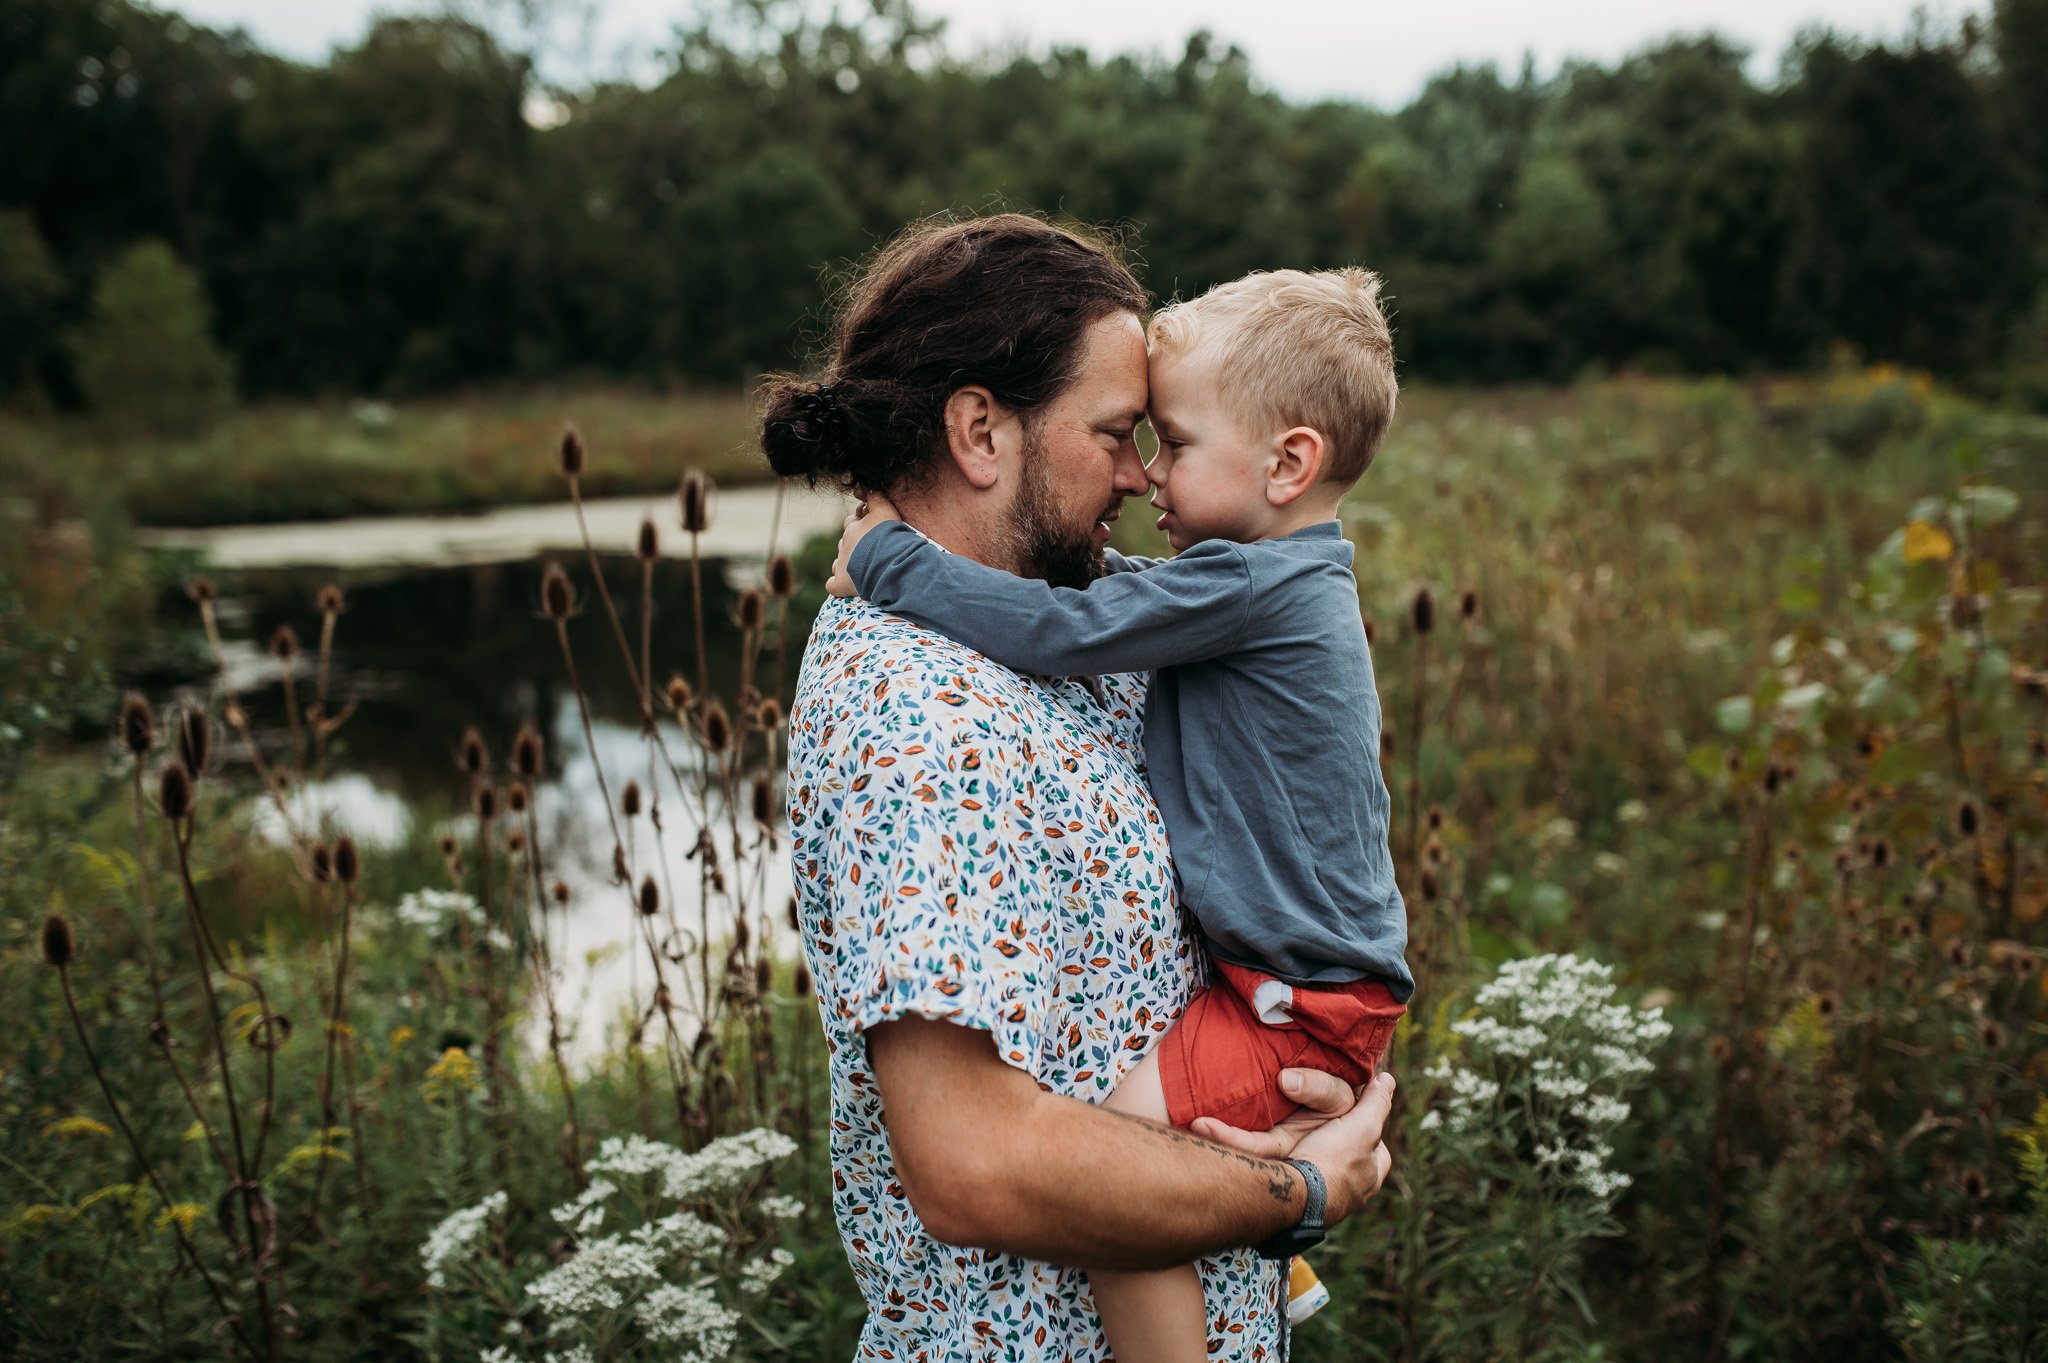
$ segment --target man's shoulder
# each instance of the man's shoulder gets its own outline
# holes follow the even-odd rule
[[[797,710],[842,714],[920,713],[936,719],[979,719],[994,713],[1015,716],[1031,696],[1027,680],[956,641],[859,600],[834,600],[821,610],[805,652],[795,703]]]

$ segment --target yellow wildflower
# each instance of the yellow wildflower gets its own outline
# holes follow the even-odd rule
[[[46,1126],[43,1133],[46,1138],[56,1138],[88,1135],[97,1136],[107,1136],[112,1134],[111,1127],[97,1120],[83,1115],[63,1118]]]
[[[199,1204],[186,1202],[167,1207],[158,1214],[155,1224],[158,1231],[169,1229],[174,1221],[185,1233],[190,1234],[199,1217],[203,1214],[203,1209]]]
[[[393,1030],[390,1039],[390,1047],[393,1053],[397,1052],[409,1043],[416,1035],[415,1029],[409,1026],[401,1025]]]
[[[423,1097],[432,1103],[452,1102],[480,1088],[481,1084],[477,1062],[461,1048],[449,1046],[427,1071],[421,1090]]]
[[[1907,524],[1904,535],[1904,558],[1908,566],[1923,562],[1946,562],[1954,552],[1954,542],[1946,532],[1929,522],[1915,519]]]

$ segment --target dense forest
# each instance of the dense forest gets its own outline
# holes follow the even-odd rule
[[[550,89],[518,42],[462,17],[386,17],[323,65],[302,64],[131,0],[0,0],[0,389],[71,407],[89,400],[79,335],[125,259],[122,287],[208,319],[242,394],[411,394],[574,374],[729,384],[801,354],[819,319],[822,278],[910,218],[1001,203],[1071,215],[1123,231],[1157,295],[1187,294],[1253,268],[1365,262],[1388,277],[1409,372],[1447,380],[1559,379],[1606,369],[1733,373],[1814,366],[1839,349],[2033,397],[2048,395],[2048,0],[1998,0],[1988,19],[1890,44],[1814,33],[1784,56],[1780,78],[1759,86],[1737,48],[1711,37],[1669,42],[1611,67],[1572,63],[1548,79],[1481,68],[1444,72],[1403,110],[1289,101],[1266,89],[1241,52],[1196,33],[1177,60],[955,54],[905,0],[874,0],[847,19],[789,0],[740,0],[676,34],[657,80]]]

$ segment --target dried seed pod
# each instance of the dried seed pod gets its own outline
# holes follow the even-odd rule
[[[515,828],[507,835],[506,844],[507,851],[515,856],[523,854],[526,844],[525,834],[523,830]]]
[[[758,996],[766,996],[771,992],[773,980],[773,964],[765,957],[757,961],[755,968],[755,987]]]
[[[345,598],[342,590],[337,584],[327,584],[320,589],[316,598],[317,609],[323,615],[338,615],[345,610]]]
[[[558,879],[554,883],[551,889],[551,896],[557,907],[565,908],[571,899],[571,892],[566,882]]]
[[[1434,623],[1434,603],[1432,594],[1426,585],[1417,590],[1413,600],[1411,612],[1413,629],[1419,635],[1426,635],[1432,631]]]
[[[524,814],[529,807],[530,797],[528,787],[522,782],[514,781],[508,787],[506,793],[507,808],[514,814]]]
[[[779,600],[787,600],[794,594],[796,587],[796,574],[793,562],[788,555],[778,554],[768,563],[767,580],[769,594]]]
[[[752,787],[752,809],[755,822],[765,827],[773,824],[773,785],[771,779],[765,775],[755,777]]]
[[[544,763],[544,748],[542,738],[532,724],[523,724],[515,738],[513,752],[514,771],[520,776],[530,781],[540,777]]]
[[[453,857],[457,852],[457,844],[453,835],[443,834],[439,840],[439,851],[444,858]]]
[[[794,970],[793,986],[796,996],[800,998],[808,998],[812,991],[812,980],[807,964],[799,961]]]
[[[210,721],[205,711],[197,706],[188,706],[179,712],[176,727],[176,736],[179,758],[196,778],[206,771],[209,763],[211,734]]]
[[[765,618],[765,596],[759,589],[747,589],[739,594],[736,604],[736,613],[739,624],[743,631],[751,632],[760,628]]]
[[[581,475],[585,465],[585,445],[582,437],[574,426],[565,424],[558,444],[558,461],[562,474],[572,479]]]
[[[183,819],[191,813],[193,802],[193,784],[190,772],[181,762],[173,762],[164,768],[159,781],[159,800],[161,809],[165,817],[175,822]]]
[[[1396,754],[1396,743],[1393,731],[1388,728],[1383,728],[1381,733],[1380,748],[1383,763],[1390,763]]]
[[[332,880],[334,875],[331,850],[324,844],[315,844],[309,855],[309,872],[314,882],[323,884]]]
[[[700,723],[702,740],[706,748],[714,754],[723,752],[731,740],[731,727],[729,718],[723,706],[714,699],[704,707]]]
[[[779,729],[785,716],[780,702],[772,697],[761,701],[756,711],[755,718],[756,727],[764,731],[773,732]]]
[[[1441,830],[1445,822],[1445,816],[1441,806],[1431,805],[1427,811],[1425,819],[1427,828],[1432,832]]]
[[[637,557],[644,562],[651,562],[659,557],[659,541],[656,527],[651,518],[644,518],[639,528],[636,547]]]
[[[46,919],[41,932],[41,946],[46,963],[61,970],[67,968],[75,958],[75,939],[67,919],[62,914],[52,913]]]
[[[1966,797],[1959,802],[1956,812],[1956,826],[1959,834],[1965,838],[1974,838],[1978,831],[1979,825],[1978,811],[1973,801]]]
[[[628,780],[621,794],[621,810],[624,816],[629,819],[637,817],[641,813],[642,803],[642,792],[637,780]]]
[[[129,691],[124,695],[119,712],[117,727],[123,746],[132,754],[138,757],[150,751],[155,739],[155,719],[149,703],[139,692]]]
[[[470,726],[464,732],[460,740],[458,750],[458,768],[470,777],[481,777],[489,762],[488,749],[479,730],[474,726]]]
[[[272,634],[269,645],[269,652],[282,663],[288,664],[296,658],[300,650],[300,644],[295,630],[288,624],[280,624]]]
[[[651,874],[643,878],[637,897],[638,910],[643,916],[654,917],[660,910],[660,894],[654,879]]]
[[[550,563],[545,570],[541,586],[541,597],[544,614],[550,619],[559,622],[565,621],[575,613],[576,603],[574,588],[566,572],[557,564]]]
[[[333,866],[336,879],[345,885],[354,885],[360,872],[360,859],[358,849],[352,837],[344,835],[337,839],[334,850]]]
[[[217,595],[216,587],[211,578],[204,576],[199,576],[192,579],[187,585],[187,594],[196,603],[204,605],[215,600]]]
[[[1823,1019],[1831,1019],[1839,1010],[1839,997],[1831,991],[1824,991],[1815,996],[1815,1008],[1818,1015]]]
[[[1475,589],[1467,587],[1460,593],[1459,608],[1461,618],[1469,621],[1476,617],[1479,607],[1479,597]]]
[[[1424,869],[1421,878],[1421,890],[1424,903],[1434,903],[1440,898],[1440,885],[1435,869]]]
[[[679,675],[672,675],[664,688],[666,700],[672,710],[680,715],[690,707],[693,699],[692,689],[689,683]]]
[[[708,528],[710,502],[712,487],[710,480],[693,469],[684,479],[680,495],[681,520],[683,529],[690,534],[699,534]]]
[[[1870,856],[1873,867],[1882,870],[1890,863],[1890,850],[1888,840],[1878,839],[1872,845]]]
[[[490,822],[496,817],[498,805],[496,788],[488,782],[479,782],[473,790],[473,808],[477,817],[484,822]]]

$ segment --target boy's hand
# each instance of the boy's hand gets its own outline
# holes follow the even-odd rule
[[[857,594],[847,569],[851,556],[862,537],[877,525],[887,521],[902,519],[893,504],[880,494],[870,492],[854,513],[845,518],[843,531],[826,589],[832,596],[850,598]]]

